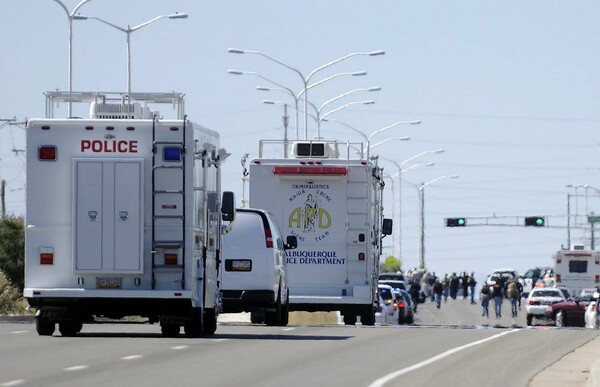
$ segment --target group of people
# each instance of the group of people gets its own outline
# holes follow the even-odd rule
[[[502,304],[505,297],[509,300],[511,307],[511,316],[514,318],[518,316],[518,311],[521,307],[521,298],[523,290],[522,284],[518,281],[514,279],[508,279],[501,277],[492,277],[489,282],[482,285],[480,292],[480,299],[482,310],[482,316],[489,318],[489,307],[490,299],[493,299],[496,318],[502,318]]]
[[[476,304],[474,297],[475,293],[475,287],[477,282],[472,272],[469,276],[466,271],[459,275],[455,272],[450,275],[446,274],[442,277],[438,277],[434,272],[431,273],[427,272],[419,276],[417,271],[411,274],[410,270],[407,273],[412,280],[409,291],[416,306],[419,302],[423,303],[425,298],[431,298],[431,301],[436,303],[437,309],[441,308],[442,301],[447,302],[448,297],[455,299],[462,293],[463,300],[470,296],[470,300],[471,304]]]

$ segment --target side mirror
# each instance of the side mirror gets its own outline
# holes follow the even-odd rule
[[[284,246],[284,250],[289,250],[296,249],[297,247],[297,237],[292,235],[290,235],[286,237],[286,242]]]
[[[388,218],[384,218],[386,219],[383,219],[382,230],[382,234],[385,236],[390,235],[392,234],[393,224],[393,220]]]
[[[233,192],[229,191],[225,191],[222,195],[222,203],[221,208],[222,220],[232,222],[235,218],[236,211],[235,202],[235,196]]]

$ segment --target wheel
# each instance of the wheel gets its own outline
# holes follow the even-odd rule
[[[192,308],[191,316],[190,317],[190,321],[186,322],[184,326],[184,330],[186,337],[193,338],[197,338],[201,336],[202,328],[202,320],[201,322],[202,313],[200,308]]]
[[[409,323],[407,324],[413,324],[414,322],[414,314],[410,314],[409,318],[407,322]]]
[[[566,320],[565,316],[564,311],[560,310],[556,312],[555,319],[555,326],[558,327],[562,327],[566,326]]]
[[[268,326],[280,326],[281,324],[282,311],[281,298],[281,294],[279,291],[277,299],[275,303],[275,311],[266,311],[265,314],[265,324]]]
[[[62,336],[71,337],[69,336],[74,336],[79,332],[81,331],[82,327],[82,322],[78,320],[67,320],[69,321],[65,321],[59,322],[59,330]]]
[[[401,314],[399,313],[398,321],[397,321],[399,325],[403,324],[404,322],[404,318],[403,314]]]
[[[265,315],[263,311],[257,311],[255,312],[250,312],[250,319],[251,323],[256,324],[263,324],[265,319]]]
[[[161,331],[163,335],[163,336],[171,338],[178,337],[179,335],[180,330],[180,326],[179,325],[171,324],[161,324]]]
[[[354,325],[356,322],[356,315],[353,313],[348,312],[350,311],[345,311],[343,317],[344,315],[344,324],[347,325]]]
[[[281,308],[281,326],[287,326],[289,322],[289,292],[286,298],[286,302]]]
[[[209,308],[205,308],[204,313],[204,323],[202,329],[203,335],[212,335],[216,332],[217,326],[217,314],[215,309]]]
[[[531,326],[532,324],[533,316],[529,314],[527,314],[526,318],[527,326]]]
[[[361,319],[361,324],[369,326],[373,326],[375,322],[375,312],[373,304],[368,304],[370,305],[367,305],[362,308]]]
[[[55,330],[55,323],[50,321],[45,318],[41,317],[37,317],[35,321],[36,329],[37,333],[41,336],[52,336]]]

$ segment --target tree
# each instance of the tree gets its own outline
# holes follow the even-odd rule
[[[391,255],[389,255],[386,259],[384,263],[380,265],[380,271],[383,272],[395,272],[400,271],[402,266],[402,262],[398,259]]]
[[[0,220],[0,271],[4,272],[9,281],[22,293],[24,286],[24,248],[25,244],[24,229],[24,219],[21,217],[9,216]]]
[[[3,272],[0,269],[0,315],[5,314],[18,312],[22,312],[23,308],[22,302],[19,290],[12,286],[10,282]]]

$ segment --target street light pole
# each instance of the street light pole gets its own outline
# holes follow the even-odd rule
[[[425,269],[425,218],[424,214],[425,210],[424,208],[425,204],[424,197],[424,189],[425,187],[443,179],[453,178],[458,178],[458,175],[451,175],[449,176],[441,176],[424,183],[419,186],[420,202],[420,246],[419,265],[419,269]]]
[[[384,55],[386,51],[380,50],[369,52],[359,52],[351,53],[327,63],[311,71],[308,76],[305,77],[301,71],[294,67],[284,62],[259,51],[236,49],[231,47],[227,52],[238,54],[254,54],[259,55],[283,66],[297,73],[300,77],[303,83],[304,105],[304,139],[308,140],[308,100],[307,93],[310,79],[316,74],[324,69],[349,58],[356,56],[362,55],[375,56]]]
[[[60,5],[65,12],[67,16],[68,20],[68,91],[69,95],[68,110],[68,117],[70,118],[72,115],[72,103],[71,99],[72,89],[72,30],[72,24],[73,20],[82,20],[83,18],[75,14],[80,7],[87,2],[92,0],[83,0],[78,4],[75,7],[70,13],[67,8],[61,0],[53,0]]]
[[[131,58],[130,37],[131,33],[144,27],[156,21],[164,18],[175,19],[183,19],[188,17],[188,15],[184,13],[177,13],[166,15],[161,15],[133,27],[129,25],[125,28],[121,27],[102,19],[98,17],[78,15],[78,18],[83,19],[92,19],[97,20],[127,34],[127,38],[127,94],[130,95],[131,93]]]

